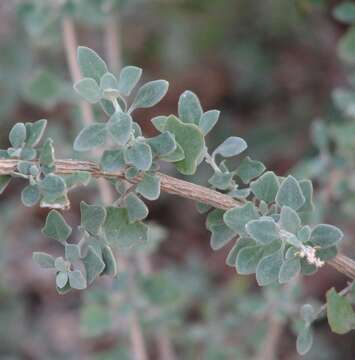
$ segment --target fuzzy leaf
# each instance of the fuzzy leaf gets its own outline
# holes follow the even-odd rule
[[[333,287],[327,293],[327,313],[328,321],[332,331],[338,334],[344,334],[354,329],[355,329],[355,313],[349,300],[343,296],[339,295]]]
[[[147,108],[151,107],[155,105],[164,97],[168,90],[169,84],[166,80],[156,80],[148,82],[141,87],[140,87],[134,100],[130,108],[131,113],[134,109],[141,108]]]
[[[126,206],[128,214],[128,218],[131,223],[145,219],[148,215],[149,211],[147,207],[143,201],[136,195],[134,193],[130,193],[126,198]]]
[[[106,238],[109,243],[118,247],[129,247],[138,243],[146,242],[147,238],[147,226],[143,224],[139,223],[129,224],[127,209],[121,208],[112,207],[108,207],[106,220],[104,226],[104,230]]]
[[[208,179],[209,184],[210,184],[216,188],[222,190],[226,190],[231,186],[231,182],[233,178],[234,174],[233,173],[229,173],[215,172],[209,180]]]
[[[165,131],[166,124],[167,122],[168,116],[160,115],[161,116],[157,116],[151,119],[151,121],[153,125],[158,131],[163,132]]]
[[[205,136],[211,131],[218,121],[220,115],[220,111],[216,110],[211,110],[204,113],[203,114],[201,118],[199,123],[199,127],[201,130],[204,136]]]
[[[154,174],[150,174],[146,173],[145,174],[143,178],[139,183],[136,189],[136,192],[140,194],[145,198],[149,200],[155,200],[159,198],[160,194],[160,177]]]
[[[115,112],[110,118],[107,124],[108,129],[110,134],[115,142],[119,145],[125,145],[128,141],[131,135],[132,131],[132,120],[131,116],[125,113],[121,112]]]
[[[169,132],[167,131],[155,137],[146,140],[151,147],[153,151],[157,156],[161,156],[168,155],[175,151],[177,147],[177,145],[175,141],[175,137]]]
[[[310,226],[306,225],[305,224],[297,233],[297,238],[303,243],[305,243],[309,241],[311,233],[311,229]]]
[[[43,180],[39,182],[39,188],[42,193],[47,196],[53,197],[57,197],[64,193],[66,186],[65,182],[62,177],[52,174],[50,174],[45,176]]]
[[[142,69],[138,67],[132,66],[126,66],[121,70],[118,83],[118,89],[123,95],[128,96],[129,96],[131,92],[137,84],[141,77],[142,73]]]
[[[273,172],[269,171],[256,180],[250,183],[250,187],[252,191],[259,200],[262,200],[269,204],[270,203],[274,202],[277,193],[279,188],[279,182],[277,176]]]
[[[307,325],[311,324],[315,318],[316,314],[315,310],[313,306],[309,304],[305,304],[301,307],[300,312],[301,318],[304,320]]]
[[[116,276],[118,272],[117,262],[113,252],[111,248],[107,245],[105,245],[102,249],[102,258],[105,264],[105,268],[102,273],[102,274],[106,274],[112,276]]]
[[[226,264],[229,266],[234,267],[236,266],[236,262],[237,256],[240,250],[244,248],[244,247],[251,246],[255,245],[255,241],[251,239],[247,238],[239,238],[236,243],[229,252],[227,257],[226,260]]]
[[[104,224],[106,216],[106,211],[104,207],[95,205],[86,204],[83,200],[80,204],[81,218],[81,225],[89,234],[93,235],[97,235],[100,231],[102,225]]]
[[[105,150],[103,154],[100,163],[102,170],[106,172],[114,172],[121,169],[125,166],[124,152],[123,149],[116,149],[114,150]]]
[[[55,264],[55,259],[50,255],[46,253],[42,252],[34,252],[32,257],[33,259],[40,267],[45,268],[54,268]]]
[[[243,139],[239,137],[229,137],[221,144],[215,149],[212,155],[213,157],[218,154],[219,154],[224,157],[230,157],[238,155],[247,149],[247,144],[244,139]]]
[[[300,259],[296,257],[297,258],[293,258],[289,259],[283,261],[279,272],[279,278],[278,276],[279,282],[280,284],[286,283],[295,277],[300,273],[301,269]]]
[[[21,195],[21,200],[24,205],[28,207],[31,207],[35,205],[39,202],[40,198],[40,192],[37,184],[33,185],[28,185],[22,190]]]
[[[49,168],[54,167],[55,157],[53,144],[53,140],[49,138],[50,139],[47,139],[42,148],[40,152],[40,156],[39,161],[41,165],[42,166],[47,167]]]
[[[311,235],[310,241],[314,244],[320,246],[321,248],[325,248],[333,246],[338,244],[342,238],[343,234],[341,230],[334,226],[326,224],[320,224],[313,228]]]
[[[236,236],[235,232],[233,231],[228,227],[224,224],[221,224],[217,225],[212,225],[210,229],[212,233],[211,238],[210,244],[212,249],[215,250],[221,249],[224,246],[231,240]]]
[[[311,348],[313,343],[313,334],[312,330],[310,326],[304,326],[299,332],[298,334],[296,343],[296,347],[298,354],[302,356],[306,354]]]
[[[298,182],[300,186],[303,194],[305,198],[305,202],[299,210],[298,208],[298,212],[314,211],[313,194],[313,186],[311,181],[309,180],[302,180]]]
[[[304,205],[306,200],[304,196],[301,188],[297,180],[293,176],[289,175],[286,179],[283,180],[276,196],[276,202],[280,207],[284,206],[288,206],[295,210],[299,209]]]
[[[256,220],[252,220],[247,223],[245,227],[247,232],[250,236],[253,239],[259,243],[265,245],[279,239],[280,236],[278,231],[277,226],[273,219],[263,219],[261,218]]]
[[[200,121],[203,111],[199,100],[197,96],[193,92],[189,91],[185,91],[185,92],[181,94],[178,104],[178,114],[180,119],[185,123],[191,123],[199,125]]]
[[[97,53],[91,49],[86,47],[80,46],[77,52],[77,58],[81,73],[83,77],[93,78],[99,85],[101,77],[107,72],[107,65]]]
[[[76,270],[69,272],[69,283],[71,288],[79,290],[83,290],[83,289],[87,288],[87,282],[80,270]]]
[[[46,220],[45,225],[42,229],[42,233],[46,236],[53,239],[58,241],[63,244],[64,244],[71,234],[72,230],[70,226],[67,224],[62,216],[59,212],[55,210],[51,210],[48,214]]]
[[[291,208],[287,206],[283,206],[281,210],[280,215],[279,225],[285,230],[291,233],[296,234],[298,230],[301,225],[301,220],[297,213]]]
[[[186,124],[182,122],[177,118],[172,115],[168,117],[165,129],[175,135],[175,140],[181,147],[183,151],[185,156],[183,160],[178,161],[175,163],[177,170],[183,174],[187,175],[191,175],[195,173],[199,160],[203,152],[205,144],[203,136],[201,132],[196,125],[192,124]]]
[[[69,277],[67,272],[58,272],[56,276],[56,286],[60,289],[64,288],[66,285],[68,281]]]
[[[106,140],[107,131],[106,128],[106,124],[102,123],[94,123],[83,128],[78,135],[75,140],[73,146],[75,151],[87,151],[104,144]]]
[[[87,186],[89,183],[91,179],[91,173],[86,171],[77,171],[73,173],[64,177],[64,180],[66,184],[67,189],[69,189],[73,188],[77,186]]]
[[[24,123],[16,123],[12,128],[9,134],[9,140],[13,148],[18,148],[22,147],[23,143],[25,142],[26,138],[27,131]]]
[[[107,90],[114,90],[118,91],[118,83],[116,78],[112,73],[108,72],[107,72],[101,77],[100,82],[100,89],[104,91]]]
[[[146,171],[149,170],[152,164],[152,152],[150,146],[144,143],[139,142],[135,142],[132,146],[126,149],[124,153],[125,161],[126,163],[131,164],[137,169],[142,171]]]
[[[259,285],[259,286],[263,286],[271,284],[278,280],[280,269],[282,265],[282,252],[279,250],[274,253],[270,255],[263,257],[258,264],[256,270],[256,279]]]
[[[87,254],[83,260],[82,260],[86,270],[86,277],[88,284],[90,284],[104,271],[105,265],[104,261],[102,260],[101,256],[99,256],[92,246],[93,245],[89,245]]]
[[[236,175],[238,175],[242,180],[245,184],[247,184],[253,179],[259,176],[265,171],[265,167],[261,162],[254,160],[253,160],[248,156],[242,160],[236,171]]]
[[[27,135],[26,142],[26,146],[29,147],[33,147],[37,146],[41,139],[44,133],[45,129],[47,125],[47,121],[46,119],[42,119],[32,123],[26,123]]]
[[[237,256],[236,261],[236,269],[239,274],[243,274],[246,275],[255,273],[258,264],[263,255],[263,248],[260,246],[246,246],[241,249]]]
[[[73,262],[78,260],[80,258],[81,254],[80,246],[76,244],[65,244],[65,257],[69,262]]]
[[[245,226],[249,221],[257,219],[259,216],[256,208],[250,201],[248,203],[242,206],[231,209],[225,212],[223,219],[226,225],[233,230],[239,234],[246,234]]]
[[[83,78],[74,84],[74,88],[77,93],[83,98],[90,103],[94,104],[98,102],[101,98],[101,91],[97,83],[94,79],[90,78]]]

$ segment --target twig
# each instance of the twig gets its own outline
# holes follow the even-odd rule
[[[182,180],[160,173],[159,173],[161,184],[161,190],[170,194],[189,199],[206,204],[219,209],[226,210],[243,204],[229,196],[208,188]],[[77,171],[85,171],[89,172],[95,177],[113,178],[126,179],[123,171],[111,172],[103,172],[95,162],[89,161],[63,160],[56,160],[56,172],[59,174],[70,174]],[[348,257],[342,254],[338,254],[337,256],[327,261],[327,263],[339,272],[354,280],[355,278],[355,261]],[[17,165],[20,160],[6,159],[0,159],[0,175],[11,175],[16,171]],[[128,180],[134,184],[140,181],[141,176]]]

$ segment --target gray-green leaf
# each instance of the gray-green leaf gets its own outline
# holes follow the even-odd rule
[[[114,150],[105,150],[103,154],[100,163],[102,170],[106,172],[114,172],[121,169],[125,166],[124,151],[123,149],[116,149]]]
[[[27,135],[26,142],[26,146],[30,147],[34,147],[37,146],[41,139],[47,125],[47,121],[46,119],[42,119],[32,123],[26,123]]]
[[[75,151],[87,151],[104,144],[106,139],[107,132],[106,128],[106,124],[102,123],[95,123],[87,126],[82,129],[76,138],[73,146]]]
[[[80,69],[82,76],[91,78],[95,80],[99,85],[101,77],[107,72],[107,65],[97,53],[91,49],[86,47],[80,46],[77,52],[77,58]]]
[[[178,104],[178,113],[179,117],[183,122],[188,123],[193,123],[199,125],[202,114],[202,108],[199,100],[197,96],[193,92],[189,91],[185,91],[185,92],[181,94]]]
[[[279,239],[280,235],[276,224],[272,218],[259,218],[261,219],[252,220],[247,223],[245,227],[247,232],[250,236],[253,239],[259,243],[265,245]]]
[[[102,225],[104,224],[106,216],[106,211],[104,207],[96,205],[92,205],[86,204],[83,200],[80,204],[81,218],[81,225],[89,234],[93,235],[97,235],[100,231]]]
[[[34,252],[32,257],[33,259],[40,267],[45,268],[54,268],[55,264],[55,259],[50,255],[46,253],[42,252]]]
[[[129,96],[134,87],[136,86],[142,74],[142,69],[138,67],[132,66],[126,66],[121,70],[118,83],[118,89],[123,95],[128,96]]]
[[[131,223],[145,219],[148,215],[149,211],[147,207],[143,201],[136,195],[134,193],[130,193],[126,198],[126,205],[128,214],[129,222],[132,222]]]
[[[35,185],[28,185],[22,190],[21,195],[21,200],[24,205],[28,207],[31,207],[35,205],[39,202],[40,198],[40,192],[37,184],[33,184]]]
[[[236,260],[236,269],[238,273],[247,275],[255,273],[258,264],[263,255],[263,248],[260,246],[246,246],[241,249],[238,254]]]
[[[235,136],[227,138],[222,144],[221,144],[215,149],[212,155],[213,157],[218,154],[219,154],[224,157],[230,157],[238,155],[247,149],[247,144],[244,139],[243,139],[239,137],[233,137]]]
[[[286,179],[283,180],[277,193],[276,198],[276,202],[280,207],[284,206],[288,206],[293,209],[296,210],[300,209],[305,202],[305,198],[303,194],[302,190],[297,180],[293,176],[289,175]]]
[[[256,279],[259,285],[263,286],[271,284],[278,280],[280,269],[282,265],[282,252],[283,251],[279,250],[274,253],[270,255],[263,257],[258,264],[256,270]]]
[[[151,107],[155,105],[164,97],[167,92],[169,84],[166,80],[157,80],[151,81],[145,84],[139,89],[135,98],[130,108],[131,113],[134,109],[141,108],[147,108]]]
[[[262,200],[269,204],[270,203],[274,202],[277,193],[279,188],[279,182],[277,176],[273,172],[269,171],[256,180],[250,183],[250,187],[252,191],[259,200]]]
[[[145,173],[145,174],[143,178],[139,183],[136,189],[136,192],[140,194],[145,198],[149,200],[156,200],[160,195],[160,178],[158,175]]]
[[[55,210],[51,210],[48,214],[46,220],[45,225],[42,229],[42,233],[46,236],[53,239],[58,241],[63,244],[64,244],[69,237],[72,231],[71,227],[67,224],[62,216],[59,212]]]
[[[242,180],[245,184],[247,184],[253,179],[259,176],[265,171],[265,167],[261,162],[254,160],[253,160],[248,156],[242,160],[242,161],[236,170],[236,175],[238,175]]]
[[[333,246],[339,243],[343,236],[343,234],[341,230],[336,227],[332,225],[324,224],[320,224],[313,228],[311,235],[310,241],[314,244],[320,246],[321,248],[325,248]]]
[[[304,326],[299,332],[297,337],[296,346],[298,354],[302,355],[302,356],[306,354],[311,348],[313,343],[313,334],[312,330],[310,326]]]
[[[27,133],[27,131],[24,123],[16,123],[12,128],[9,134],[9,140],[13,148],[21,148],[26,139]]]
[[[85,289],[87,286],[87,282],[80,270],[69,271],[69,283],[71,288],[79,290]]]
[[[203,114],[201,118],[199,123],[199,127],[204,135],[206,135],[211,131],[218,121],[220,115],[220,111],[216,110],[211,110],[204,113]]]
[[[93,104],[98,102],[101,98],[101,91],[97,83],[93,78],[88,78],[88,77],[80,80],[74,84],[74,88],[77,93],[83,98],[87,101]]]
[[[150,146],[144,143],[140,142],[135,142],[132,146],[126,149],[124,154],[126,163],[131,164],[136,168],[139,170],[144,171],[148,171],[152,164],[152,152]]]
[[[233,230],[239,234],[246,234],[245,225],[250,221],[258,218],[259,216],[256,207],[250,201],[248,203],[242,206],[231,209],[225,212],[223,219],[226,225]]]
[[[105,265],[104,261],[102,260],[101,256],[99,256],[92,246],[93,245],[89,245],[87,254],[83,260],[84,265],[86,270],[86,276],[88,284],[90,284],[104,271]]]
[[[115,142],[119,145],[125,145],[129,139],[131,135],[132,131],[132,120],[131,116],[125,113],[121,112],[115,112],[110,118],[107,124],[108,129],[110,134]]]

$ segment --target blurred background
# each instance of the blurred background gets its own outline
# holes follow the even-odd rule
[[[352,167],[355,141],[353,78],[355,35],[349,40],[353,17],[334,15],[334,10],[342,1],[310,0],[112,0],[2,0],[0,4],[0,148],[8,148],[8,133],[12,124],[46,118],[49,122],[47,133],[53,138],[58,158],[73,158],[72,143],[82,123],[78,97],[74,93],[66,55],[66,38],[62,28],[67,20],[74,28],[78,44],[91,47],[118,69],[123,65],[135,65],[144,68],[143,80],[161,78],[170,81],[169,93],[154,109],[137,111],[136,116],[146,134],[152,135],[156,132],[149,120],[155,115],[176,113],[178,96],[187,88],[198,94],[204,110],[217,108],[222,112],[220,122],[207,140],[212,148],[233,133],[248,140],[250,157],[260,160],[280,175],[290,172],[314,179],[317,193],[318,218],[335,224],[345,230],[344,252],[355,257],[355,178]],[[124,272],[115,280],[102,279],[86,291],[60,296],[56,292],[52,273],[40,269],[31,259],[32,250],[56,252],[58,248],[39,233],[48,210],[38,208],[28,209],[21,205],[19,195],[24,183],[16,179],[0,198],[0,359],[132,359],[127,321],[133,308],[138,315],[150,358],[163,360],[184,359],[222,360],[237,359],[261,359],[269,327],[267,314],[276,298],[284,302],[277,305],[282,325],[276,340],[276,359],[298,359],[294,344],[299,308],[304,302],[323,303],[325,291],[334,285],[338,290],[346,285],[346,279],[328,267],[321,269],[315,276],[302,279],[292,293],[282,294],[279,288],[264,290],[257,287],[253,276],[240,276],[224,262],[230,248],[215,252],[210,249],[204,216],[198,214],[192,202],[165,195],[150,205],[150,220],[154,222],[155,245],[144,251],[149,258],[149,271],[135,271],[134,301],[126,299],[126,278]],[[355,359],[354,333],[342,336],[330,333],[326,320],[320,320],[315,327],[315,345],[305,359]],[[94,182],[90,187],[71,193],[72,207],[66,218],[73,227],[79,223],[79,203],[82,198],[94,202],[98,195]],[[202,168],[190,181],[206,184],[207,169]],[[324,146],[318,144],[319,135],[327,141],[327,160],[324,164]],[[179,176],[168,166],[164,171],[174,176]],[[98,120],[105,116],[96,108]],[[328,174],[334,175],[330,184]]]

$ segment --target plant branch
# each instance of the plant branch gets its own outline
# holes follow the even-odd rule
[[[189,199],[206,204],[219,209],[226,210],[243,204],[229,196],[208,188],[166,175],[159,173],[162,191],[170,194]],[[56,172],[59,174],[70,174],[77,171],[85,171],[89,172],[95,177],[112,178],[123,179],[135,184],[141,180],[141,176],[128,180],[125,178],[124,171],[110,172],[103,172],[95,162],[89,161],[67,160],[56,160]],[[339,254],[332,259],[327,261],[327,264],[351,279],[355,280],[355,261],[343,254]],[[15,171],[20,160],[6,159],[0,159],[0,175],[12,175]]]

